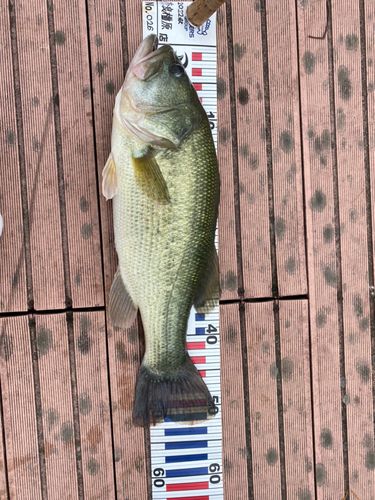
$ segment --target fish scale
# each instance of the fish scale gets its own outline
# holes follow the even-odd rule
[[[147,355],[157,367],[159,359],[175,359],[185,342],[185,331],[190,305],[186,298],[186,293],[191,287],[191,280],[197,280],[198,264],[202,261],[201,250],[197,251],[195,241],[205,230],[207,215],[200,212],[195,207],[202,205],[202,199],[206,192],[211,192],[214,197],[214,172],[209,182],[212,187],[207,189],[203,184],[207,183],[202,167],[210,161],[206,138],[203,133],[186,140],[182,151],[169,155],[167,167],[161,154],[156,157],[169,189],[172,205],[158,207],[144,196],[142,201],[133,178],[125,171],[118,171],[119,188],[123,195],[114,197],[114,220],[117,252],[126,254],[128,258],[119,264],[127,278],[128,291],[142,312],[142,320],[146,333]],[[114,159],[128,157],[131,169],[131,158],[123,141],[112,138],[113,144],[119,144],[119,149],[113,148]],[[133,253],[129,252],[128,236],[139,242]],[[185,190],[181,190],[181,183],[186,187],[186,194],[194,189],[196,193],[195,199],[184,196]],[[124,220],[121,214],[134,212],[135,204],[143,208]],[[184,262],[179,262],[170,256],[177,254],[185,255]],[[165,245],[166,237],[175,237],[175,245]],[[162,292],[170,299],[161,304],[159,297]],[[201,184],[197,189],[191,184],[201,177]],[[164,331],[168,341],[159,336],[159,331]],[[206,249],[212,244],[208,234]],[[158,251],[158,247],[164,248],[163,254]],[[180,157],[184,158],[184,164],[180,163]],[[176,331],[180,332],[180,336],[176,337]],[[174,167],[167,171],[170,164]],[[208,218],[214,218],[212,212]],[[194,156],[198,154],[198,161]],[[192,270],[192,263],[196,264]],[[142,287],[138,286],[141,280]]]

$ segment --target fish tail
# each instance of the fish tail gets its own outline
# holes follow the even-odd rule
[[[166,417],[173,421],[183,423],[191,423],[201,422],[214,416],[218,410],[209,391],[202,378],[189,356],[183,367],[174,373],[169,373],[164,375],[154,373],[143,364],[139,370],[136,385],[133,415],[133,425],[140,426],[155,425],[163,421]]]

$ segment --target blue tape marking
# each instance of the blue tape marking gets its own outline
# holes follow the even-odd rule
[[[173,436],[190,435],[203,434],[207,434],[207,427],[196,427],[196,428],[166,429],[164,430],[165,436]]]
[[[165,443],[165,450],[185,449],[194,448],[207,448],[208,446],[208,441],[190,441],[188,442],[177,442]]]
[[[205,328],[200,327],[195,329],[196,331],[196,335],[205,335]]]
[[[201,475],[208,474],[208,467],[199,467],[197,468],[183,469],[171,470],[167,470],[166,473],[166,477],[175,477],[186,476]]]
[[[196,313],[195,316],[195,320],[198,321],[204,321],[205,319],[205,314],[203,313]]]
[[[183,455],[177,456],[165,457],[165,463],[171,463],[186,462],[191,461],[208,460],[208,454],[197,454],[193,455]]]

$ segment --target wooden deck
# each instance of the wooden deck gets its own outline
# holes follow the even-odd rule
[[[222,294],[221,309],[223,451],[225,500],[375,500],[375,318],[374,314],[375,108],[375,2],[368,0],[290,0],[231,0],[218,11],[218,153],[221,176],[219,239]],[[109,151],[113,103],[130,60],[141,39],[141,0],[0,1],[0,210],[5,223],[0,242],[0,379],[1,385],[0,500],[93,499],[143,500],[151,498],[149,432],[131,425],[134,384],[144,348],[135,327],[125,331],[112,327],[104,309],[116,266],[110,202],[106,202],[98,186]]]

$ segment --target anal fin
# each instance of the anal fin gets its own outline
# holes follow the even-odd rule
[[[159,166],[150,147],[147,147],[138,152],[134,152],[132,157],[135,179],[136,183],[140,190],[144,192],[148,197],[157,203],[164,204],[169,203],[170,199],[168,189],[166,183]]]
[[[111,152],[102,173],[103,180],[102,181],[102,191],[107,200],[112,198],[117,193],[118,189],[118,183],[117,179],[116,166]]]
[[[218,304],[220,295],[219,278],[219,266],[217,252],[214,245],[209,262],[205,272],[199,289],[194,300],[194,307],[198,313],[207,313],[213,310]]]
[[[115,326],[122,328],[127,328],[131,326],[136,318],[137,310],[130,295],[129,294],[124,284],[119,270],[117,270],[110,290],[109,299],[109,315],[112,322]]]

